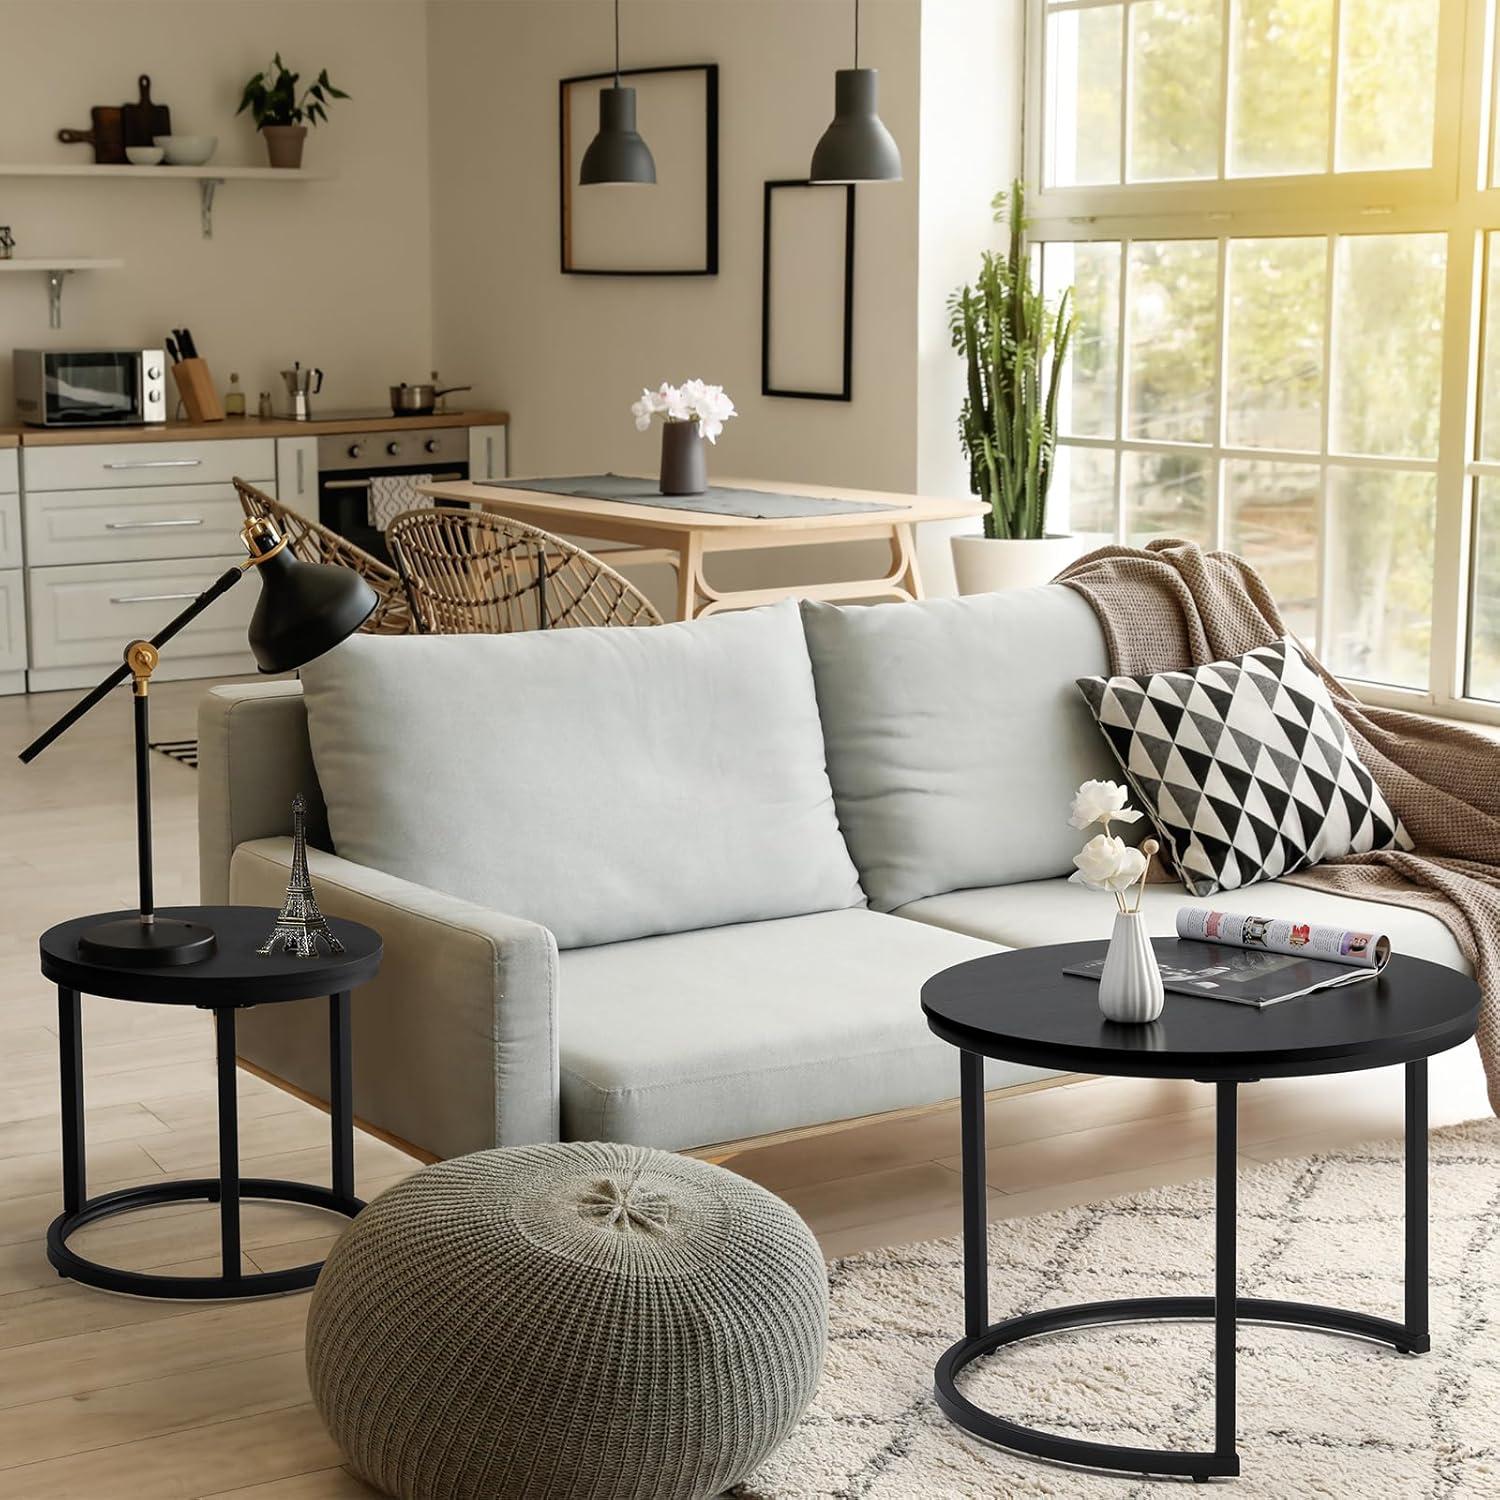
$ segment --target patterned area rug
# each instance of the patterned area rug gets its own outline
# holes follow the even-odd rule
[[[1412,1358],[1370,1343],[1312,1332],[1242,1324],[1239,1333],[1239,1478],[1235,1496],[1423,1500],[1500,1495],[1500,1119],[1433,1132],[1431,1147],[1431,1354]],[[971,1440],[946,1423],[930,1396],[932,1362],[962,1329],[958,1240],[949,1240],[848,1258],[831,1266],[831,1343],[820,1393],[798,1430],[739,1493],[751,1500],[832,1497],[847,1500],[908,1500],[913,1497],[1158,1496],[1171,1481],[1128,1479],[1040,1464]],[[1330,1304],[1398,1318],[1402,1300],[1402,1157],[1399,1141],[1240,1172],[1240,1292]],[[1023,1343],[970,1368],[965,1389],[980,1405],[1024,1423],[1073,1435],[1146,1446],[1212,1447],[1211,1328],[1197,1323],[1085,1330]],[[1104,1298],[1211,1291],[1212,1185],[1198,1181],[1096,1205],[990,1226],[992,1314]]]

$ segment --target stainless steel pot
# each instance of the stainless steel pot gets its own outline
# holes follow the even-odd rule
[[[416,416],[432,414],[439,398],[448,394],[472,390],[471,384],[449,387],[438,387],[431,383],[402,383],[389,388],[390,402],[393,414],[397,416]]]

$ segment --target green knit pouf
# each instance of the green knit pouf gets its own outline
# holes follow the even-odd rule
[[[359,1215],[333,1248],[312,1295],[307,1334],[307,1369],[315,1404],[358,1476],[400,1500],[673,1500],[714,1496],[747,1476],[796,1424],[818,1385],[827,1334],[827,1279],[818,1245],[795,1211],[768,1191],[728,1170],[666,1152],[615,1144],[573,1143],[486,1151],[429,1166],[383,1194]]]

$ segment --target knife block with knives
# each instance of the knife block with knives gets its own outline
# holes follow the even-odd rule
[[[198,354],[190,328],[173,329],[173,337],[166,339],[166,347],[173,360],[173,373],[179,395],[189,420],[198,424],[225,420],[225,414],[207,364]]]

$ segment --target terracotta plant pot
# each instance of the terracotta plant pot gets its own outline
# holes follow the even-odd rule
[[[304,125],[262,126],[262,133],[265,139],[270,166],[274,168],[296,169],[301,167],[304,145],[308,128]]]
[[[1037,586],[1049,582],[1060,571],[1088,551],[1093,544],[1089,539],[1066,536],[1029,540],[995,539],[970,534],[951,537],[951,543],[958,593],[966,595]]]

